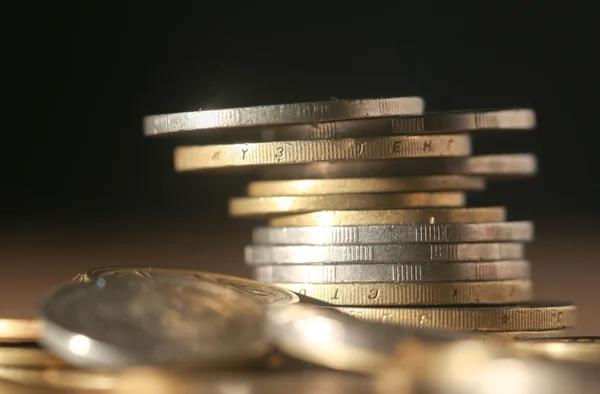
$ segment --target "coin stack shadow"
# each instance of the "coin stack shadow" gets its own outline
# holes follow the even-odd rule
[[[507,222],[505,207],[465,208],[465,192],[485,190],[486,182],[528,177],[536,172],[536,158],[531,154],[471,156],[470,133],[529,130],[536,126],[533,110],[520,109],[424,113],[414,97],[396,99],[340,101],[222,110],[234,114],[220,126],[218,122],[226,117],[213,115],[205,125],[179,113],[147,118],[146,134],[161,134],[185,130],[206,132],[217,130],[225,137],[227,128],[246,131],[247,144],[185,146],[175,149],[175,166],[178,171],[196,171],[238,167],[255,168],[260,179],[249,183],[246,196],[230,199],[230,214],[235,217],[262,219],[267,223],[253,229],[253,244],[246,247],[245,258],[256,278],[326,302],[361,319],[411,326],[472,332],[483,340],[560,336],[575,323],[575,305],[559,302],[533,302],[529,262],[525,259],[524,244],[534,239],[532,222]]]

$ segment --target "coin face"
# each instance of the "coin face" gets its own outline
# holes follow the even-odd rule
[[[114,277],[124,278],[125,277],[145,277],[168,276],[212,283],[237,291],[259,303],[272,306],[284,306],[299,302],[298,296],[291,291],[264,283],[249,279],[227,275],[200,271],[177,269],[149,268],[115,267],[106,267],[92,270],[75,278],[76,281],[91,281],[99,278]]]
[[[225,287],[213,283],[168,276],[136,277],[132,276],[107,276],[85,283],[75,283],[62,287],[46,299],[41,309],[40,316],[44,323],[41,340],[43,344],[63,359],[76,366],[87,367],[138,365],[206,365],[233,364],[261,356],[270,349],[263,331],[263,308],[253,300]]]

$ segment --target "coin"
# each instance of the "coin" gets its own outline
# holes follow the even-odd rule
[[[264,197],[241,197],[231,198],[229,202],[229,214],[234,217],[275,216],[290,213],[300,213],[334,209],[347,209],[351,210],[364,209],[383,209],[429,207],[460,207],[465,205],[466,198],[463,192],[439,192],[437,193],[392,193],[370,194],[345,194],[335,195]]]
[[[551,330],[527,331],[485,331],[471,332],[473,338],[482,342],[496,344],[504,346],[508,343],[520,338],[548,338],[564,336],[569,330],[567,329],[555,329]]]
[[[468,135],[455,135],[405,136],[325,140],[270,142],[222,145],[184,146],[176,148],[174,153],[175,165],[175,170],[179,172],[242,166],[253,166],[294,164],[329,161],[341,161],[410,158],[454,156],[466,156],[471,154],[471,141]]]
[[[388,308],[360,307],[340,307],[336,309],[361,319],[379,323],[386,323],[428,328],[469,331],[534,331],[572,328],[576,323],[576,310],[574,305],[569,303],[529,303],[527,304],[492,306],[439,307],[392,307]]]
[[[33,342],[38,340],[41,328],[41,321],[34,319],[0,319],[0,341],[11,340],[29,341]]]
[[[46,369],[34,368],[26,368],[0,367],[0,379],[38,388],[43,387],[52,388],[58,390],[108,390],[116,388],[116,379],[117,373],[100,371],[94,372],[64,368],[59,369],[53,368]]]
[[[410,134],[432,134],[487,130],[526,130],[533,129],[536,124],[535,112],[529,109],[518,109],[492,110],[433,112],[415,116],[402,116],[315,123],[305,123],[289,125],[279,125],[262,128],[262,136],[264,140],[301,139],[323,139],[357,137],[379,135]]]
[[[487,155],[467,157],[443,157],[388,160],[374,160],[368,161],[362,160],[339,162],[319,162],[299,164],[290,164],[282,166],[270,166],[259,168],[259,174],[264,179],[278,180],[283,179],[316,179],[382,177],[387,176],[415,176],[457,174],[476,176],[482,176],[489,180],[508,180],[534,176],[537,171],[537,160],[534,154],[501,154],[499,155]]]
[[[462,244],[390,244],[368,245],[340,245],[336,246],[310,245],[275,246],[267,245],[250,245],[245,247],[245,262],[250,265],[271,264],[323,264],[360,262],[365,263],[394,263],[405,262],[409,263],[428,262],[511,260],[524,258],[524,247],[522,243],[466,243]]]
[[[506,212],[504,207],[484,207],[482,208],[445,208],[382,210],[366,210],[324,211],[289,215],[272,218],[268,221],[269,226],[274,227],[334,226],[355,226],[409,224],[437,224],[502,222],[506,220]]]
[[[439,263],[412,263],[364,264],[356,263],[352,264],[304,265],[261,265],[253,267],[254,277],[258,280],[266,282],[297,283],[391,283],[414,282],[457,281],[480,281],[518,279],[527,279],[530,275],[530,266],[529,262],[521,260],[506,261]]]
[[[57,367],[66,367],[65,363],[44,349],[43,349],[35,342],[0,341],[0,366],[7,367],[26,367],[30,368]]]
[[[504,304],[531,301],[532,292],[530,280],[507,280],[503,281],[440,282],[434,282],[376,283],[319,284],[275,283],[277,285],[307,296],[336,305],[346,306],[353,305],[357,306],[370,305],[392,306],[397,305],[449,305],[472,304]]]
[[[511,343],[511,346],[526,353],[533,354],[559,360],[578,362],[595,363],[600,363],[600,337],[555,337],[550,338],[518,339]]]
[[[412,224],[326,227],[257,227],[253,229],[252,236],[253,244],[317,245],[322,244],[336,245],[355,244],[427,243],[472,242],[491,242],[514,241],[527,242],[533,240],[533,223],[526,221],[521,222],[479,223],[467,224]]]
[[[467,191],[482,190],[486,187],[484,178],[480,177],[457,175],[440,175],[436,176],[423,176],[387,178],[354,178],[283,180],[269,181],[255,181],[250,183],[247,188],[248,195],[254,197],[319,195],[365,193],[422,192],[443,191]]]
[[[264,309],[259,304],[235,291],[208,281],[191,280],[170,276],[132,277],[105,276],[90,282],[68,284],[58,289],[46,299],[40,312],[43,322],[42,343],[61,358],[73,365],[83,367],[117,367],[129,365],[191,365],[204,366],[229,365],[260,357],[269,350],[270,345],[263,331],[263,321]]]
[[[144,267],[104,267],[91,270],[84,274],[76,276],[75,281],[95,281],[96,279],[114,276],[121,278],[130,276],[139,277],[170,276],[174,277],[218,284],[242,294],[261,304],[273,306],[284,306],[299,302],[299,299],[297,295],[288,290],[250,279],[227,275],[193,270]]]
[[[187,131],[199,131],[215,129],[260,126],[286,124],[323,122],[335,120],[353,119],[400,115],[411,115],[423,113],[424,101],[419,97],[401,97],[397,98],[350,100],[338,100],[315,102],[273,105],[214,110],[209,110],[149,116],[144,118],[144,134],[149,135],[154,135]]]

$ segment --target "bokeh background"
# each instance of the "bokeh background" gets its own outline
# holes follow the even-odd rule
[[[42,296],[55,286],[90,268],[108,265],[148,265],[192,268],[248,275],[242,260],[242,246],[249,241],[252,223],[227,218],[227,197],[241,194],[248,177],[242,175],[176,174],[172,168],[172,152],[177,140],[143,138],[142,116],[152,114],[303,101],[419,95],[425,98],[428,110],[504,107],[533,107],[539,116],[536,133],[509,133],[476,140],[476,152],[536,152],[541,172],[534,180],[492,185],[487,193],[470,198],[474,205],[507,205],[511,219],[534,219],[538,238],[530,247],[537,298],[574,300],[580,306],[580,325],[573,333],[600,335],[599,295],[600,259],[597,204],[600,197],[597,105],[598,69],[595,13],[570,2],[569,7],[547,4],[540,8],[526,2],[513,7],[487,2],[462,8],[453,2],[429,8],[423,3],[344,2],[336,6],[323,3],[228,2],[118,3],[91,1],[16,6],[4,25],[2,132],[4,177],[1,190],[0,283],[0,317],[31,317]]]

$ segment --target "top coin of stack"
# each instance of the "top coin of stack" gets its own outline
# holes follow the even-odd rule
[[[253,230],[253,244],[245,249],[246,262],[253,268],[255,278],[319,299],[360,318],[412,326],[486,333],[485,339],[558,336],[575,323],[575,307],[568,303],[531,303],[530,265],[525,256],[523,244],[534,239],[532,222],[507,222],[505,207],[466,208],[465,192],[485,190],[486,181],[534,176],[537,161],[532,154],[472,156],[470,133],[529,130],[535,128],[535,113],[528,109],[517,109],[423,113],[424,102],[418,96],[392,99],[348,100],[192,112],[146,117],[144,130],[147,135],[190,133],[228,138],[228,130],[237,129],[236,139],[247,129],[247,143],[183,146],[175,150],[175,170],[182,172],[245,167],[255,169],[261,179],[248,184],[247,196],[230,199],[230,215],[264,220],[268,223]]]

